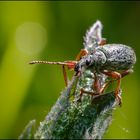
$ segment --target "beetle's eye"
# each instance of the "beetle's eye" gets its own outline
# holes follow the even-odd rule
[[[91,61],[90,60],[86,60],[86,65],[88,66],[89,65]]]
[[[79,71],[79,64],[76,64],[74,69],[75,71]]]

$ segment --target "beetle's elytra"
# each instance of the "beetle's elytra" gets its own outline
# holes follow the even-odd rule
[[[85,71],[83,70],[89,67],[90,69],[91,67],[96,70],[107,70],[116,71],[125,70],[133,68],[134,63],[135,65],[136,60],[136,56],[134,50],[132,48],[125,45],[119,44],[105,44],[107,45],[100,46],[96,48],[95,49],[94,51],[89,53],[89,54],[85,56],[76,64],[75,71],[79,71],[82,72],[82,70]]]

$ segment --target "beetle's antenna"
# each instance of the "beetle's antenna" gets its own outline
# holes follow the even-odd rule
[[[67,66],[69,70],[70,69],[73,69],[75,66],[77,62],[78,61],[70,61],[58,62],[44,61],[32,61],[28,63],[31,64],[47,64],[60,65]]]
[[[56,62],[44,61],[32,61],[28,63],[31,64],[48,64],[61,65],[68,65],[68,63],[66,62]]]

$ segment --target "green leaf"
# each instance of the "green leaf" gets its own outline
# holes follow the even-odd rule
[[[25,128],[22,133],[19,137],[19,139],[33,139],[34,138],[35,124],[36,122],[37,121],[33,120],[29,122]]]

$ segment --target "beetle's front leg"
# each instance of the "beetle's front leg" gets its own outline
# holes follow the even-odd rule
[[[80,90],[80,98],[77,100],[81,102],[81,101],[83,94],[87,94],[93,96],[98,95],[100,94],[95,92],[89,91],[87,91],[82,88]]]
[[[66,65],[64,65],[62,64],[63,75],[66,87],[68,84],[68,79],[66,71],[66,67],[71,70],[73,70],[77,62],[78,61],[65,61]]]
[[[115,93],[115,95],[119,101],[119,104],[121,104],[121,98],[119,94],[120,87],[121,81],[121,76],[122,78],[121,74],[115,71],[112,71],[104,70],[102,73],[117,80],[118,83],[117,86]]]

